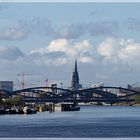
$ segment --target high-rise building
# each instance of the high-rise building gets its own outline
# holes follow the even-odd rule
[[[72,75],[71,88],[73,90],[77,90],[82,87],[81,86],[79,83],[79,76],[77,68],[77,60],[75,60],[75,65]]]
[[[2,90],[13,91],[13,81],[0,81],[0,89]]]

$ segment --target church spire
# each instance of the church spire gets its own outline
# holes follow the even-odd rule
[[[75,60],[75,63],[74,70],[72,74],[72,79],[71,84],[72,90],[77,90],[79,87],[79,76],[77,66],[77,60]]]
[[[77,60],[75,58],[75,67],[74,71],[77,72],[78,72],[77,69]]]

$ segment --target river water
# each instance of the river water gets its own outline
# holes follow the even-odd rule
[[[110,137],[114,138],[131,137],[136,137],[134,138],[140,137],[140,107],[126,106],[82,106],[80,111],[74,112],[56,112],[54,113],[44,112],[31,115],[1,115],[0,118],[0,137],[55,137],[60,137],[58,138],[67,137],[78,137],[82,138],[89,137],[93,138]]]

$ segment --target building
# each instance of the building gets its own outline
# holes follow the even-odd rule
[[[77,90],[83,86],[80,84],[79,83],[79,76],[77,68],[77,61],[75,59],[75,65],[72,75],[71,88],[73,90]]]
[[[95,84],[91,84],[93,85],[90,87],[95,88],[100,87],[104,87],[104,83],[99,83]]]
[[[13,81],[0,81],[0,89],[2,90],[13,91]]]
[[[51,84],[52,92],[56,94],[57,93],[57,89],[55,89],[55,88],[57,88],[57,84]],[[54,89],[53,89],[54,88]]]

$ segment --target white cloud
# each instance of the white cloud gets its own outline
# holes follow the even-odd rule
[[[127,64],[131,65],[135,64],[139,64],[140,54],[139,56],[140,52],[140,43],[135,42],[134,40],[130,39],[127,40],[123,39],[107,38],[109,39],[107,39],[98,45],[100,46],[97,47],[97,51],[99,55],[103,57],[106,62],[108,62],[108,60],[114,62]]]
[[[93,57],[92,52],[93,48],[91,44],[88,40],[84,40],[80,42],[75,42],[71,40],[63,39],[58,39],[50,42],[50,43],[47,47],[43,48],[42,48],[38,50],[31,51],[31,56],[35,55],[39,55],[41,58],[41,59],[40,63],[44,62],[42,60],[46,60],[44,61],[47,64],[51,64],[60,65],[68,63],[72,61],[76,58],[80,61],[84,63],[92,63],[93,61]],[[37,62],[39,62],[38,60]]]
[[[106,62],[106,64],[109,62],[113,62],[115,64],[127,64],[132,65],[136,64],[139,65],[140,53],[140,43],[138,43],[131,39],[125,40],[126,39],[110,38],[112,37],[108,38],[102,42],[95,48],[88,40],[76,41],[65,39],[59,39],[53,40],[49,43],[47,47],[41,48],[36,50],[32,50],[29,54],[24,57],[24,61],[28,61],[28,59],[31,63],[34,62],[38,65],[43,65],[41,64],[50,65],[61,65],[70,63],[76,58],[80,62],[93,64],[96,60],[96,63]],[[8,59],[15,60],[21,57],[22,56],[24,56],[22,52],[16,47],[4,46],[0,46],[0,59]]]
[[[131,42],[129,40],[123,45],[125,46],[118,51],[118,55],[119,59],[123,61],[124,62],[131,64],[129,65],[135,64],[139,64],[140,57],[139,53],[140,55],[140,44],[139,43]]]
[[[111,59],[116,53],[116,51],[117,47],[116,49],[117,45],[116,47],[117,43],[116,39],[112,38],[107,38],[106,40],[99,44],[98,48],[97,46],[97,51],[100,55],[105,57],[106,58]]]
[[[60,39],[52,40],[47,47],[42,48],[37,50],[32,50],[29,55],[28,57],[32,58],[39,65],[43,64],[50,65],[61,65],[66,64],[71,62],[76,58],[77,58],[79,62],[92,64],[96,61],[98,63],[105,62],[106,64],[111,62],[113,66],[113,64],[122,64],[135,65],[135,64],[139,65],[140,53],[140,43],[135,42],[134,40],[130,39],[125,40],[125,39],[114,38],[110,37],[105,40],[99,44],[96,48],[87,40],[83,40],[78,42],[72,40],[64,39]]]
[[[93,62],[93,58],[86,56],[84,57],[79,57],[79,61],[83,63],[92,63]]]
[[[68,55],[76,55],[76,53],[75,49],[70,46],[72,45],[70,41],[65,39],[56,39],[58,40],[53,40],[49,45],[47,48],[47,51],[50,52],[63,52]]]

